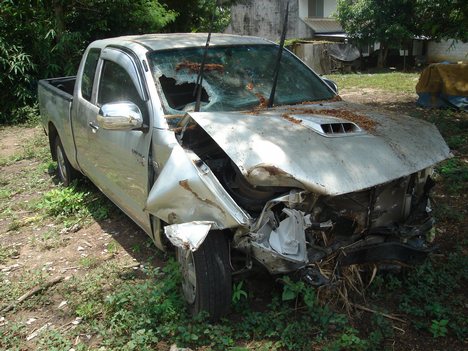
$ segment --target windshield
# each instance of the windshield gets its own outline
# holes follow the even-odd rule
[[[209,48],[204,68],[201,111],[235,111],[246,110],[258,107],[265,107],[271,91],[273,80],[274,70],[278,49],[276,45],[251,45],[247,46],[218,46]],[[193,111],[196,98],[194,93],[195,85],[203,56],[204,48],[193,48],[157,51],[151,52],[148,56],[153,76],[158,89],[161,94],[164,108],[167,114],[178,114]],[[275,105],[293,104],[309,101],[325,100],[333,98],[334,94],[309,68],[289,52],[284,51],[282,56],[278,82],[274,101]]]

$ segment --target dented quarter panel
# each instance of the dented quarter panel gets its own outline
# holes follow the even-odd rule
[[[250,216],[238,206],[221,185],[208,167],[193,153],[185,150],[180,145],[175,145],[169,157],[150,192],[145,210],[169,224],[177,224],[196,221],[212,221],[214,229],[230,228],[249,224]]]
[[[337,102],[327,104],[294,106],[294,108],[283,107],[254,113],[202,112],[189,114],[215,141],[228,155],[251,184],[261,186],[297,186],[323,195],[338,195],[358,191],[408,175],[431,166],[449,157],[450,151],[435,126],[426,122],[402,115],[388,115],[345,102]],[[355,111],[372,121],[375,128],[364,132],[352,133],[337,137],[330,137],[319,134],[307,126],[302,124],[302,120],[322,119],[324,115],[313,115],[314,110],[336,110]],[[285,117],[286,113],[294,115],[296,120],[292,121]],[[364,126],[355,123],[364,130]]]

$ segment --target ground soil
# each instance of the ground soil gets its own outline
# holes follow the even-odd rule
[[[15,154],[21,151],[23,146],[27,140],[31,138],[34,134],[38,132],[37,128],[10,127],[6,128],[0,129],[0,158],[13,156]]]
[[[6,262],[0,266],[0,270],[7,273],[10,280],[20,279],[25,271],[41,270],[51,273],[51,277],[63,276],[65,280],[73,276],[86,274],[86,269],[82,263],[83,258],[92,258],[96,265],[106,261],[113,260],[123,267],[131,269],[146,261],[148,257],[156,257],[155,250],[149,243],[149,239],[144,232],[121,212],[116,211],[110,219],[93,223],[83,227],[76,225],[70,230],[61,233],[62,244],[58,247],[48,250],[39,250],[34,240],[56,225],[52,220],[46,220],[32,226],[24,225],[12,231],[11,228],[13,219],[3,218],[0,222],[0,246],[10,248],[14,251]],[[415,108],[416,95],[412,94],[387,93],[371,89],[351,90],[341,90],[342,100],[361,103],[398,112],[405,112]],[[30,333],[47,323],[52,323],[57,326],[72,322],[56,311],[67,307],[59,307],[64,300],[61,295],[53,294],[49,298],[49,303],[38,310],[23,309],[14,315],[0,313],[0,317],[4,317],[11,322],[16,321],[32,321],[28,326]],[[420,334],[402,325],[404,331],[398,332],[399,338],[393,346],[393,350],[462,350],[464,345],[452,344],[452,339],[433,339],[424,333]],[[13,156],[20,152],[25,141],[44,132],[39,128],[9,127],[0,129],[0,158]],[[25,173],[34,171],[40,162],[33,160],[22,160],[7,166],[0,167],[1,176],[22,177]],[[35,214],[27,210],[16,212],[14,220],[21,224],[32,220]],[[18,203],[32,201],[41,194],[33,194],[26,197],[20,195],[11,197],[11,202]],[[450,234],[448,240],[457,240],[464,235],[463,231],[444,228],[444,232],[461,234]],[[466,202],[466,194],[461,194],[459,199],[452,205],[464,209]],[[52,175],[44,173],[43,179],[50,184],[49,189],[55,187]],[[109,244],[112,240],[118,243],[118,249],[108,252]],[[149,264],[160,267],[163,262],[155,258]]]

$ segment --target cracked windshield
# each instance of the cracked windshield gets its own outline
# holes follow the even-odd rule
[[[274,45],[257,45],[253,46],[239,46],[209,47],[204,67],[201,100],[201,111],[233,111],[246,110],[258,107],[265,107],[272,88],[275,63],[278,52],[278,47]],[[169,114],[177,114],[193,111],[195,106],[196,96],[194,92],[204,52],[204,48],[188,48],[175,50],[155,51],[149,54],[149,59],[152,69],[152,73],[158,88],[162,93],[164,110]],[[331,99],[334,95],[320,79],[306,66],[288,52],[284,51],[282,57],[274,104],[280,105]]]

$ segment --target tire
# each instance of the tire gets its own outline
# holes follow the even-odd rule
[[[182,276],[182,287],[183,295],[187,303],[192,314],[195,315],[203,311],[208,312],[210,320],[215,321],[227,314],[229,311],[231,303],[232,289],[231,271],[229,261],[229,246],[226,237],[223,232],[218,231],[214,231],[209,233],[205,240],[196,252],[192,252],[181,248],[177,248],[177,257],[181,266]]]
[[[59,136],[57,135],[54,141],[54,152],[56,157],[57,165],[57,176],[59,181],[66,187],[70,185],[73,180],[77,177],[77,172],[71,165],[66,155],[61,141]]]

